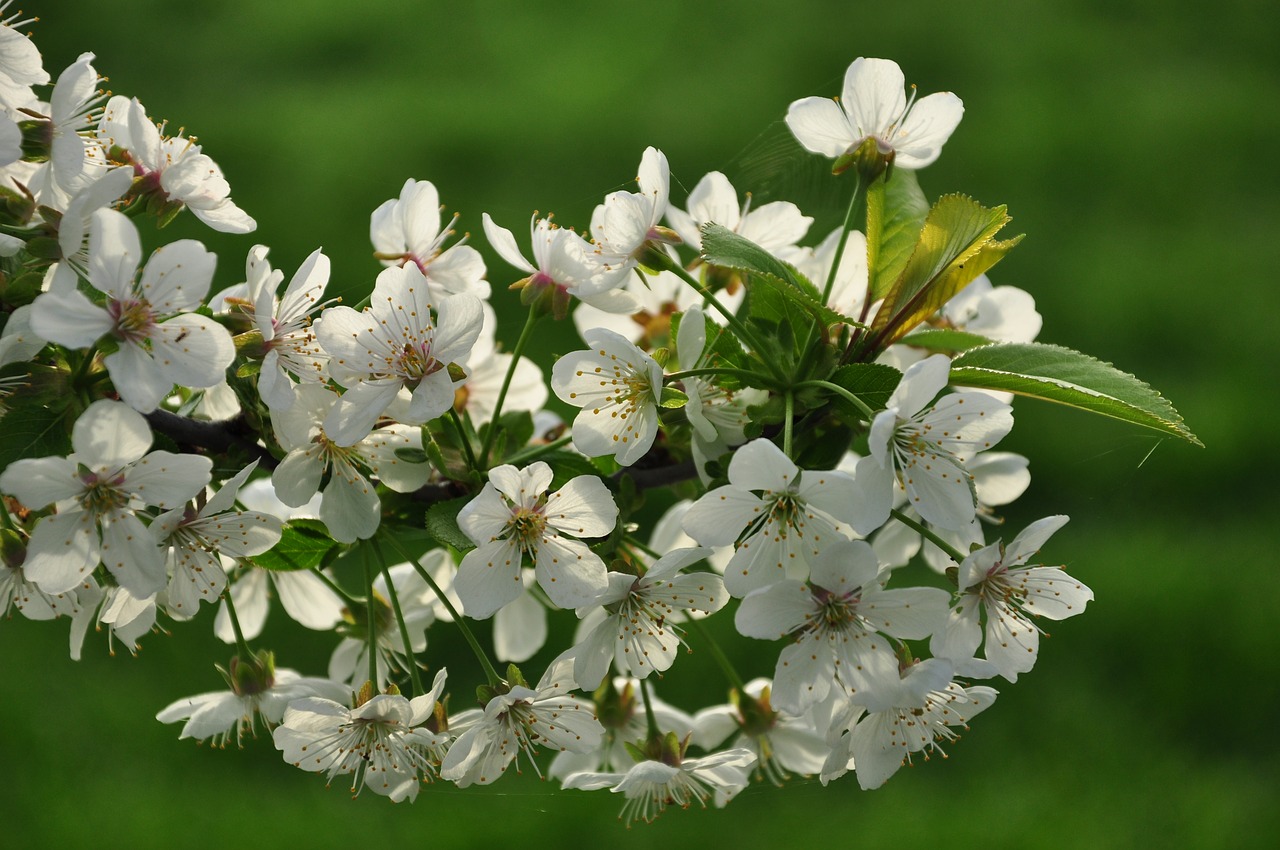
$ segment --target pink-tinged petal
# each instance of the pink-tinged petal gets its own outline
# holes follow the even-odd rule
[[[272,473],[271,481],[276,495],[286,506],[297,507],[306,504],[318,491],[326,465],[317,446],[315,451],[304,449],[296,449],[286,456]]]
[[[492,483],[486,483],[481,492],[459,511],[457,521],[460,529],[478,546],[493,542],[508,531],[508,527],[513,520],[513,511],[502,498]]]
[[[906,106],[906,97],[904,91],[905,78],[900,68],[894,61],[872,58],[858,58],[847,69],[843,85],[842,104],[858,137],[883,134],[896,121],[900,118]]]
[[[308,571],[271,573],[281,605],[292,619],[307,628],[325,632],[342,620],[345,603],[316,575]]]
[[[1030,482],[1027,458],[1021,455],[1005,452],[981,452],[966,464],[975,478],[975,488],[979,503],[990,506],[998,506],[1011,503],[1025,492]]]
[[[522,255],[511,231],[496,224],[487,212],[482,215],[483,228],[489,243],[504,261],[516,268],[532,274],[538,270]]]
[[[121,403],[104,399],[93,402],[78,419],[73,427],[72,438],[73,449],[79,461],[95,469],[117,470],[142,458],[152,443],[152,433],[145,419],[133,409]]]
[[[82,584],[99,563],[99,540],[94,516],[85,510],[47,516],[37,524],[27,545],[27,555],[23,568],[26,578],[46,593],[55,594],[73,590]]]
[[[825,699],[835,678],[835,659],[829,647],[823,642],[808,638],[785,647],[778,658],[771,696],[772,706],[798,716],[811,706]]]
[[[421,429],[402,425],[394,425],[389,427],[377,429],[356,446],[356,450],[366,462],[371,472],[384,485],[397,492],[412,492],[427,483],[431,475],[431,467],[427,462],[416,463],[403,460],[395,454],[401,448],[421,450]]]
[[[168,509],[178,507],[193,498],[207,486],[211,478],[212,460],[208,457],[185,454],[176,454],[165,451],[155,451],[146,455],[129,469],[121,489],[131,494],[146,504]]]
[[[809,508],[819,510],[844,523],[851,524],[860,518],[862,511],[859,502],[859,489],[853,477],[843,472],[832,470],[806,470],[801,473],[796,495],[798,499]]]
[[[806,235],[813,219],[803,215],[793,203],[780,201],[763,205],[749,211],[738,228],[738,233],[773,254],[793,246]],[[857,243],[849,243],[846,247],[846,253],[857,252]]]
[[[975,498],[970,477],[963,467],[949,457],[927,453],[909,456],[901,471],[910,504],[927,522],[945,529],[959,530],[964,528],[975,518]]]
[[[937,354],[911,365],[904,373],[902,379],[886,405],[888,409],[896,410],[899,417],[903,419],[910,419],[937,396],[946,385],[949,377],[950,359],[944,355]]]
[[[1069,517],[1062,515],[1056,515],[1035,521],[1024,529],[1005,549],[1003,563],[1007,567],[1024,564],[1038,552],[1053,534],[1069,521]]]
[[[482,302],[474,296],[462,294],[450,296],[442,300],[439,306],[439,322],[434,335],[432,346],[432,355],[439,363],[463,362],[475,344],[483,322]]]
[[[858,513],[851,518],[849,523],[860,535],[868,535],[888,522],[893,503],[896,478],[891,465],[880,462],[876,457],[869,455],[860,459],[856,464],[854,479],[858,496],[856,503]]]
[[[920,425],[925,429],[924,436],[955,455],[966,455],[988,449],[1008,434],[1013,425],[1012,411],[1009,405],[983,392],[963,392],[944,395],[932,409],[920,418]]]
[[[1025,570],[1011,571],[1009,578],[1024,594],[1023,609],[1031,614],[1046,617],[1053,620],[1061,620],[1083,612],[1087,603],[1094,598],[1092,590],[1060,569],[1047,567],[1037,567]]]
[[[934,633],[930,642],[930,651],[937,658],[960,661],[972,658],[976,652],[982,640],[982,630],[980,624],[980,597],[975,594],[966,594],[958,605],[949,611],[943,627]]]
[[[810,568],[809,583],[839,595],[851,594],[859,588],[869,588],[874,584],[879,568],[878,558],[870,545],[862,541],[852,541],[840,540],[822,550]]]
[[[167,583],[163,551],[156,546],[152,536],[138,518],[131,513],[121,512],[106,518],[101,522],[101,561],[120,586],[138,598],[147,597],[163,589]]]
[[[433,288],[438,292],[449,294],[464,294],[480,298],[487,298],[492,293],[489,284],[484,278],[486,269],[482,255],[475,249],[468,245],[454,245],[437,256],[426,268],[426,276]]]
[[[380,500],[373,485],[348,464],[333,466],[330,481],[323,491],[320,512],[320,517],[334,539],[342,543],[353,543],[359,539],[368,539],[375,534],[380,524],[381,516]]]
[[[747,443],[736,450],[729,464],[728,479],[732,485],[747,490],[784,491],[794,483],[800,470],[775,444],[767,439],[761,438]]]
[[[512,602],[499,609],[494,616],[494,651],[499,660],[514,663],[525,662],[538,652],[545,643],[548,631],[546,609],[532,594],[523,593]],[[532,583],[532,571],[524,571],[526,587]]]
[[[685,532],[700,544],[707,546],[726,546],[734,544],[749,524],[763,514],[765,504],[760,498],[733,485],[725,485],[707,493],[691,506],[685,515],[682,525]]]
[[[480,546],[466,555],[459,566],[454,587],[463,604],[464,614],[474,619],[487,619],[499,609],[515,600],[524,590],[521,575],[521,554],[515,540],[496,540]]]
[[[809,617],[817,612],[817,605],[808,587],[800,581],[784,580],[746,595],[735,615],[735,625],[739,633],[747,637],[768,640],[775,640],[803,627]]]
[[[608,588],[607,570],[602,560],[583,543],[547,533],[539,542],[534,557],[538,582],[553,603],[562,608],[579,608],[595,602]]]
[[[214,320],[192,313],[180,315],[158,325],[151,336],[152,356],[161,370],[172,383],[195,388],[213,387],[226,379],[226,371],[235,358],[235,347],[228,331]]]
[[[106,310],[94,304],[81,292],[73,290],[66,292],[49,292],[39,295],[32,304],[30,319],[32,331],[39,337],[71,348],[79,349],[86,348],[105,335],[111,332],[115,324]]]
[[[441,416],[452,407],[456,396],[456,388],[462,382],[455,382],[450,376],[447,370],[442,369],[424,377],[413,391],[411,401],[407,409],[397,417],[407,424],[418,425]]]
[[[548,497],[544,513],[548,526],[575,537],[588,538],[602,537],[613,531],[618,515],[618,509],[609,490],[599,478],[588,475],[576,477],[568,482],[559,490]]]
[[[402,384],[397,379],[380,379],[361,382],[350,388],[343,394],[324,421],[323,428],[328,438],[339,446],[351,446],[363,439],[371,432],[378,419],[397,396]]]
[[[713,171],[704,176],[695,186],[689,195],[687,205],[689,214],[699,225],[707,223],[716,223],[730,230],[737,230],[740,220],[741,209],[736,191],[725,175],[717,171]]]
[[[141,259],[141,249],[137,228],[129,218],[112,209],[100,209],[93,214],[90,225],[88,276],[94,287],[118,300],[124,300],[131,294],[134,276]]]
[[[948,614],[949,593],[939,588],[902,588],[867,593],[859,610],[876,629],[899,639],[921,640],[930,636],[942,626]]]
[[[173,382],[149,353],[136,344],[125,342],[117,351],[104,358],[104,364],[121,399],[135,410],[145,413],[153,412],[172,390]]]
[[[942,147],[959,124],[964,112],[963,103],[957,96],[949,92],[931,94],[916,101],[905,121],[891,141],[896,151],[895,164],[902,168],[913,169],[923,168],[935,161],[939,155]]]
[[[848,117],[837,102],[829,98],[807,97],[791,103],[786,114],[786,124],[799,143],[812,153],[832,158],[838,157],[863,136],[851,125]]]
[[[0,475],[0,491],[13,496],[28,509],[39,509],[54,502],[74,497],[84,491],[84,483],[78,478],[75,461],[58,457],[47,457],[35,459],[20,459],[10,463]]]
[[[216,265],[216,256],[197,240],[183,239],[164,245],[153,253],[141,275],[140,287],[144,296],[158,315],[165,315],[194,310],[200,306],[208,292]]]
[[[1034,666],[1037,658],[1040,632],[1031,622],[1002,603],[987,607],[987,617],[984,652],[986,658],[996,666],[1002,676],[1012,682],[1016,681],[1019,674],[1030,671]]]

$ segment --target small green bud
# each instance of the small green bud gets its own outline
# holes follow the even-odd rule
[[[14,531],[10,529],[1,529],[0,534],[0,557],[7,566],[13,569],[18,568],[24,563],[27,551],[24,540]]]

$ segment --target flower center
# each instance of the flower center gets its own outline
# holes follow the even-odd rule
[[[126,342],[139,343],[148,338],[152,329],[155,325],[155,316],[149,303],[142,299],[121,301],[110,300],[107,308],[114,325],[112,332],[116,338]]]

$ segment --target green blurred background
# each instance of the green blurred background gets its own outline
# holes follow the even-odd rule
[[[164,235],[201,237],[220,255],[219,284],[240,281],[248,246],[260,240],[288,273],[317,245],[332,256],[335,286],[360,294],[373,282],[367,215],[409,178],[431,179],[489,260],[497,305],[515,303],[502,286],[515,276],[478,238],[483,210],[519,234],[534,208],[582,226],[604,193],[627,185],[647,144],[668,154],[677,203],[707,170],[784,176],[790,167],[765,155],[791,99],[837,93],[845,66],[858,55],[894,57],[923,93],[950,88],[964,99],[968,114],[939,161],[920,176],[929,195],[961,190],[988,204],[1006,203],[1026,240],[992,276],[1032,292],[1046,320],[1040,339],[1076,347],[1137,374],[1171,397],[1207,449],[1072,411],[1023,400],[1006,446],[1032,457],[1032,490],[1009,514],[1012,529],[1051,512],[1073,517],[1046,551],[1096,590],[1086,615],[1055,626],[1036,669],[1003,693],[945,760],[916,765],[876,792],[862,793],[851,778],[824,790],[815,780],[748,790],[725,811],[675,813],[627,832],[614,820],[621,800],[606,793],[560,794],[531,778],[474,791],[427,787],[412,807],[346,791],[284,765],[266,738],[238,752],[198,748],[152,718],[169,701],[221,685],[210,665],[229,654],[209,636],[211,618],[145,638],[140,656],[108,656],[105,635],[89,635],[83,662],[67,660],[65,624],[0,623],[5,704],[0,761],[10,772],[0,804],[0,846],[333,846],[414,841],[440,846],[678,845],[719,840],[736,847],[828,845],[1050,847],[1273,847],[1279,841],[1275,606],[1280,587],[1275,555],[1277,445],[1271,424],[1274,350],[1280,63],[1272,4],[1245,2],[809,2],[534,4],[305,0],[289,2],[133,0],[120,4],[31,0],[36,40],[52,75],[89,49],[113,91],[139,97],[154,117],[188,128],[226,171],[236,201],[260,223],[252,237],[221,237],[185,216]],[[265,640],[291,649],[282,664],[322,673],[330,645],[307,645],[275,614]],[[797,184],[825,234],[841,201]],[[695,668],[697,657],[678,663],[664,692],[674,699]],[[453,639],[435,629],[432,663]],[[543,328],[541,350],[565,349]]]

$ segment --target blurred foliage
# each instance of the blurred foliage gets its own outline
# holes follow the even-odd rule
[[[1087,616],[1055,626],[1036,670],[1005,691],[944,763],[918,764],[875,793],[799,780],[784,791],[752,787],[725,812],[673,813],[627,834],[613,820],[620,802],[606,793],[558,794],[529,776],[482,791],[428,788],[412,808],[367,795],[350,804],[341,778],[327,794],[316,777],[285,767],[267,739],[249,742],[244,753],[208,752],[150,718],[173,699],[221,686],[212,666],[231,654],[210,636],[210,618],[144,639],[140,658],[106,656],[104,635],[90,634],[82,663],[66,659],[66,623],[0,623],[8,709],[0,737],[0,763],[13,767],[0,828],[12,846],[299,844],[318,847],[421,838],[446,846],[489,846],[507,837],[534,847],[603,839],[616,847],[726,839],[743,848],[854,840],[865,846],[933,846],[940,840],[1000,847],[1270,847],[1277,833],[1276,646],[1269,603],[1280,596],[1270,525],[1277,515],[1278,442],[1256,432],[1276,406],[1265,389],[1277,333],[1275,286],[1280,74],[1275,13],[1261,2],[989,3],[736,2],[616,4],[301,0],[297,3],[31,0],[36,40],[53,75],[88,49],[116,92],[140,97],[153,116],[196,135],[228,175],[236,202],[260,222],[252,238],[216,235],[184,216],[164,236],[201,238],[220,255],[218,285],[242,280],[244,254],[260,239],[288,275],[318,245],[333,258],[333,283],[358,301],[378,272],[367,241],[369,212],[410,178],[431,179],[487,257],[500,315],[517,312],[503,286],[517,275],[481,243],[481,211],[518,233],[534,208],[582,229],[605,192],[628,185],[646,144],[669,155],[676,203],[706,171],[718,168],[763,199],[788,196],[816,217],[814,240],[836,225],[843,201],[788,144],[780,119],[793,98],[836,94],[846,65],[858,55],[893,57],[922,91],[955,90],[969,111],[938,163],[919,175],[928,196],[959,190],[988,205],[1006,204],[1025,240],[996,271],[995,280],[1030,290],[1046,320],[1041,341],[1069,345],[1132,372],[1167,394],[1208,447],[1204,450],[1067,409],[1021,400],[1007,447],[1032,457],[1033,488],[1008,516],[1011,530],[1050,512],[1073,516],[1047,551],[1096,590]],[[264,640],[287,666],[322,673],[329,653],[274,614]],[[672,700],[704,674],[695,657],[675,666],[659,691]],[[430,660],[465,657],[448,627],[433,629]],[[543,327],[535,340],[544,356],[573,344]],[[769,667],[741,644],[738,660],[750,676]]]

